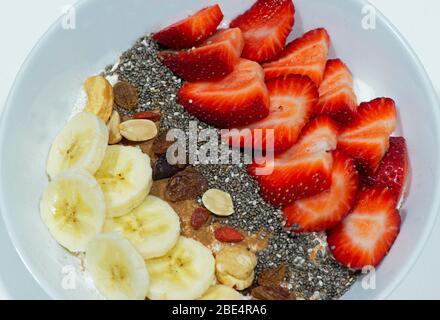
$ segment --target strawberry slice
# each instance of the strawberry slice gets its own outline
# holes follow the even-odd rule
[[[270,111],[269,116],[238,131],[232,131],[222,137],[228,139],[230,143],[235,143],[235,141],[240,141],[240,146],[245,148],[245,142],[252,142],[252,147],[264,150],[269,149],[279,152],[287,149],[293,146],[296,142],[302,130],[309,120],[314,110],[315,105],[318,100],[318,92],[316,86],[309,78],[304,76],[291,75],[285,78],[276,78],[268,81],[266,84],[268,88],[270,97]],[[273,146],[269,146],[269,141],[265,139],[268,128],[274,130],[274,139]]]
[[[389,136],[396,128],[396,110],[394,100],[387,98],[379,98],[369,102],[363,103],[358,107],[356,119],[343,129],[338,139],[338,149],[344,152],[357,160],[360,166],[361,171],[370,174],[374,173],[377,169],[381,161],[389,146]]]
[[[361,269],[366,266],[377,266],[387,254],[392,246],[400,230],[401,219],[399,213],[395,208],[394,196],[390,191],[385,188],[376,188],[365,189],[359,196],[358,202],[353,210],[339,225],[329,232],[327,237],[328,245],[333,254],[334,258],[346,267],[354,269]]]
[[[326,114],[332,116],[337,121],[343,124],[349,123],[355,117],[357,106],[357,98],[354,91],[352,74],[346,65],[339,59],[328,60],[325,70],[323,80],[319,88],[319,94],[320,96],[317,110],[319,114]]]
[[[190,48],[207,39],[217,28],[220,23],[223,19],[223,14],[218,4],[202,9],[193,15],[177,22],[161,30],[153,35],[153,39],[165,46],[174,49]]]
[[[277,207],[285,207],[297,200],[314,196],[330,188],[331,182],[331,174],[333,163],[333,159],[332,154],[327,151],[335,150],[337,142],[338,126],[330,117],[325,116],[321,116],[310,122],[304,129],[301,137],[298,143],[291,148],[284,152],[275,156],[273,160],[262,161],[262,159],[255,159],[254,163],[248,167],[249,174],[259,183],[261,195],[265,201]]]
[[[330,189],[310,198],[299,200],[292,205],[282,210],[287,218],[287,226],[294,227],[294,232],[320,232],[331,228],[337,225],[349,213],[355,202],[358,189],[358,175],[354,160],[345,155],[341,152],[335,151],[333,154],[333,165],[332,180]]]
[[[319,87],[322,80],[328,54],[330,43],[329,35],[325,29],[320,28],[308,32],[301,37],[288,44],[284,50],[277,56],[275,61],[270,62],[263,65],[265,72],[266,80],[291,74],[308,75],[315,83]]]
[[[163,51],[159,53],[159,57],[166,66],[177,75],[185,80],[192,82],[215,80],[219,80],[233,71],[234,67],[238,62],[244,46],[244,38],[239,28],[233,28],[219,31],[198,47],[187,51]]]
[[[395,197],[397,203],[400,199],[407,179],[408,171],[408,157],[406,141],[403,137],[391,137],[389,143],[389,148],[382,161],[377,171],[372,175],[364,178],[364,183],[371,186],[387,187]]]
[[[269,96],[267,88],[264,82],[264,74],[262,68],[258,63],[248,60],[240,59],[233,72],[221,80],[216,82],[212,81],[192,83],[187,83],[179,90],[179,103],[183,105],[190,114],[207,123],[222,128],[231,128],[237,126],[243,126],[261,119],[265,117],[269,114]]]
[[[242,57],[259,62],[267,61],[275,57],[283,48],[287,38],[291,31],[294,24],[294,19],[295,9],[291,0],[258,0],[253,6],[243,14],[234,19],[231,23],[230,27],[237,27],[241,29],[244,35],[245,41],[245,46]]]

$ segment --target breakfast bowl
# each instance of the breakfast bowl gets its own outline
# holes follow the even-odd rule
[[[233,1],[196,0],[178,1],[138,0],[121,1],[111,0],[86,0],[80,2],[50,28],[33,50],[20,71],[9,96],[0,124],[0,208],[13,244],[30,272],[49,296],[55,299],[102,299],[89,277],[84,276],[80,259],[68,253],[54,240],[41,219],[38,206],[42,192],[48,184],[44,168],[52,140],[70,117],[83,81],[90,75],[99,73],[107,66],[115,63],[120,55],[145,34],[157,31],[207,5],[219,3],[225,16],[222,26],[226,27],[229,21],[252,5],[253,0]],[[404,278],[422,251],[436,218],[440,203],[440,116],[436,94],[420,62],[406,41],[385,17],[363,0],[342,1],[338,0],[296,0],[295,26],[289,40],[293,39],[309,30],[324,26],[333,39],[329,56],[344,60],[355,76],[355,86],[359,101],[368,101],[379,96],[393,97],[398,107],[399,113],[397,134],[406,136],[408,146],[411,172],[400,213],[402,220],[401,231],[392,249],[374,273],[374,286],[370,283],[372,274],[368,274],[367,285],[361,276],[342,299],[385,299]]]

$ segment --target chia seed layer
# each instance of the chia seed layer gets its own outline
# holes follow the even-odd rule
[[[324,250],[318,254],[315,261],[310,260],[311,251],[318,246],[326,243],[325,233],[317,233],[295,235],[283,227],[282,212],[265,203],[259,195],[259,187],[247,173],[245,165],[241,164],[222,165],[218,164],[194,164],[208,179],[210,187],[220,189],[230,193],[234,201],[235,213],[230,217],[220,222],[254,233],[263,230],[271,235],[268,246],[265,250],[259,253],[259,262],[257,268],[257,274],[266,268],[284,263],[289,267],[288,285],[297,295],[306,299],[336,299],[342,296],[357,279],[358,274],[341,266]],[[122,114],[128,115],[132,112],[154,110],[160,108],[162,116],[161,125],[163,129],[179,128],[186,130],[190,121],[198,121],[194,117],[190,116],[176,100],[177,93],[181,86],[183,81],[171,73],[157,58],[157,52],[161,49],[150,37],[146,36],[138,40],[135,45],[121,56],[119,63],[116,68],[111,66],[106,69],[105,75],[117,74],[119,78],[132,84],[138,89],[140,98],[139,107],[133,111],[119,110]],[[199,129],[213,128],[206,124],[198,122]]]

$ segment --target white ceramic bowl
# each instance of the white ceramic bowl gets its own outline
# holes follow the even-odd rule
[[[108,64],[114,63],[122,52],[131,47],[135,40],[147,32],[155,31],[209,3],[219,2],[228,20],[249,7],[253,0],[214,0],[210,1],[190,0],[87,0],[76,6],[76,30],[64,30],[60,20],[52,27],[34,49],[20,71],[7,103],[0,126],[0,200],[1,210],[12,240],[26,266],[47,293],[53,298],[72,299],[86,299],[99,297],[88,280],[78,273],[76,290],[62,289],[62,279],[70,270],[67,266],[78,267],[78,260],[69,256],[54,241],[41,221],[38,209],[39,198],[46,185],[45,162],[51,142],[69,116],[79,88],[86,77],[101,70]],[[360,84],[359,95],[364,100],[378,96],[391,96],[397,101],[399,112],[399,130],[408,140],[412,172],[411,186],[402,211],[403,221],[401,233],[390,253],[377,270],[376,279],[376,290],[363,290],[360,283],[355,284],[346,295],[347,299],[374,299],[385,298],[403,278],[418,257],[432,228],[439,206],[440,187],[440,169],[439,106],[432,86],[422,66],[412,50],[395,28],[378,12],[375,30],[362,29],[362,9],[366,2],[359,0],[295,0],[297,10],[295,27],[291,38],[313,28],[324,26],[332,37],[331,56],[341,58],[349,65]]]

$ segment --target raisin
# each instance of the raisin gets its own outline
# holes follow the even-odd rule
[[[208,221],[210,217],[210,213],[207,209],[203,208],[198,208],[196,209],[195,209],[191,217],[191,225],[194,230],[198,230]]]
[[[167,141],[166,136],[167,138],[168,131],[164,131],[160,133],[159,134],[154,141],[152,149],[155,154],[160,155],[165,154],[170,146],[171,146],[176,142],[174,139],[171,141]]]
[[[168,182],[165,193],[167,200],[174,202],[178,201],[189,200],[194,199],[203,194],[208,188],[208,181],[199,171],[192,167],[189,167],[184,170],[178,173],[171,178]]]
[[[169,178],[173,176],[184,169],[181,166],[177,165],[171,165],[167,160],[167,158],[165,154],[158,158],[154,164],[153,169],[153,180],[155,181],[164,179]]]

